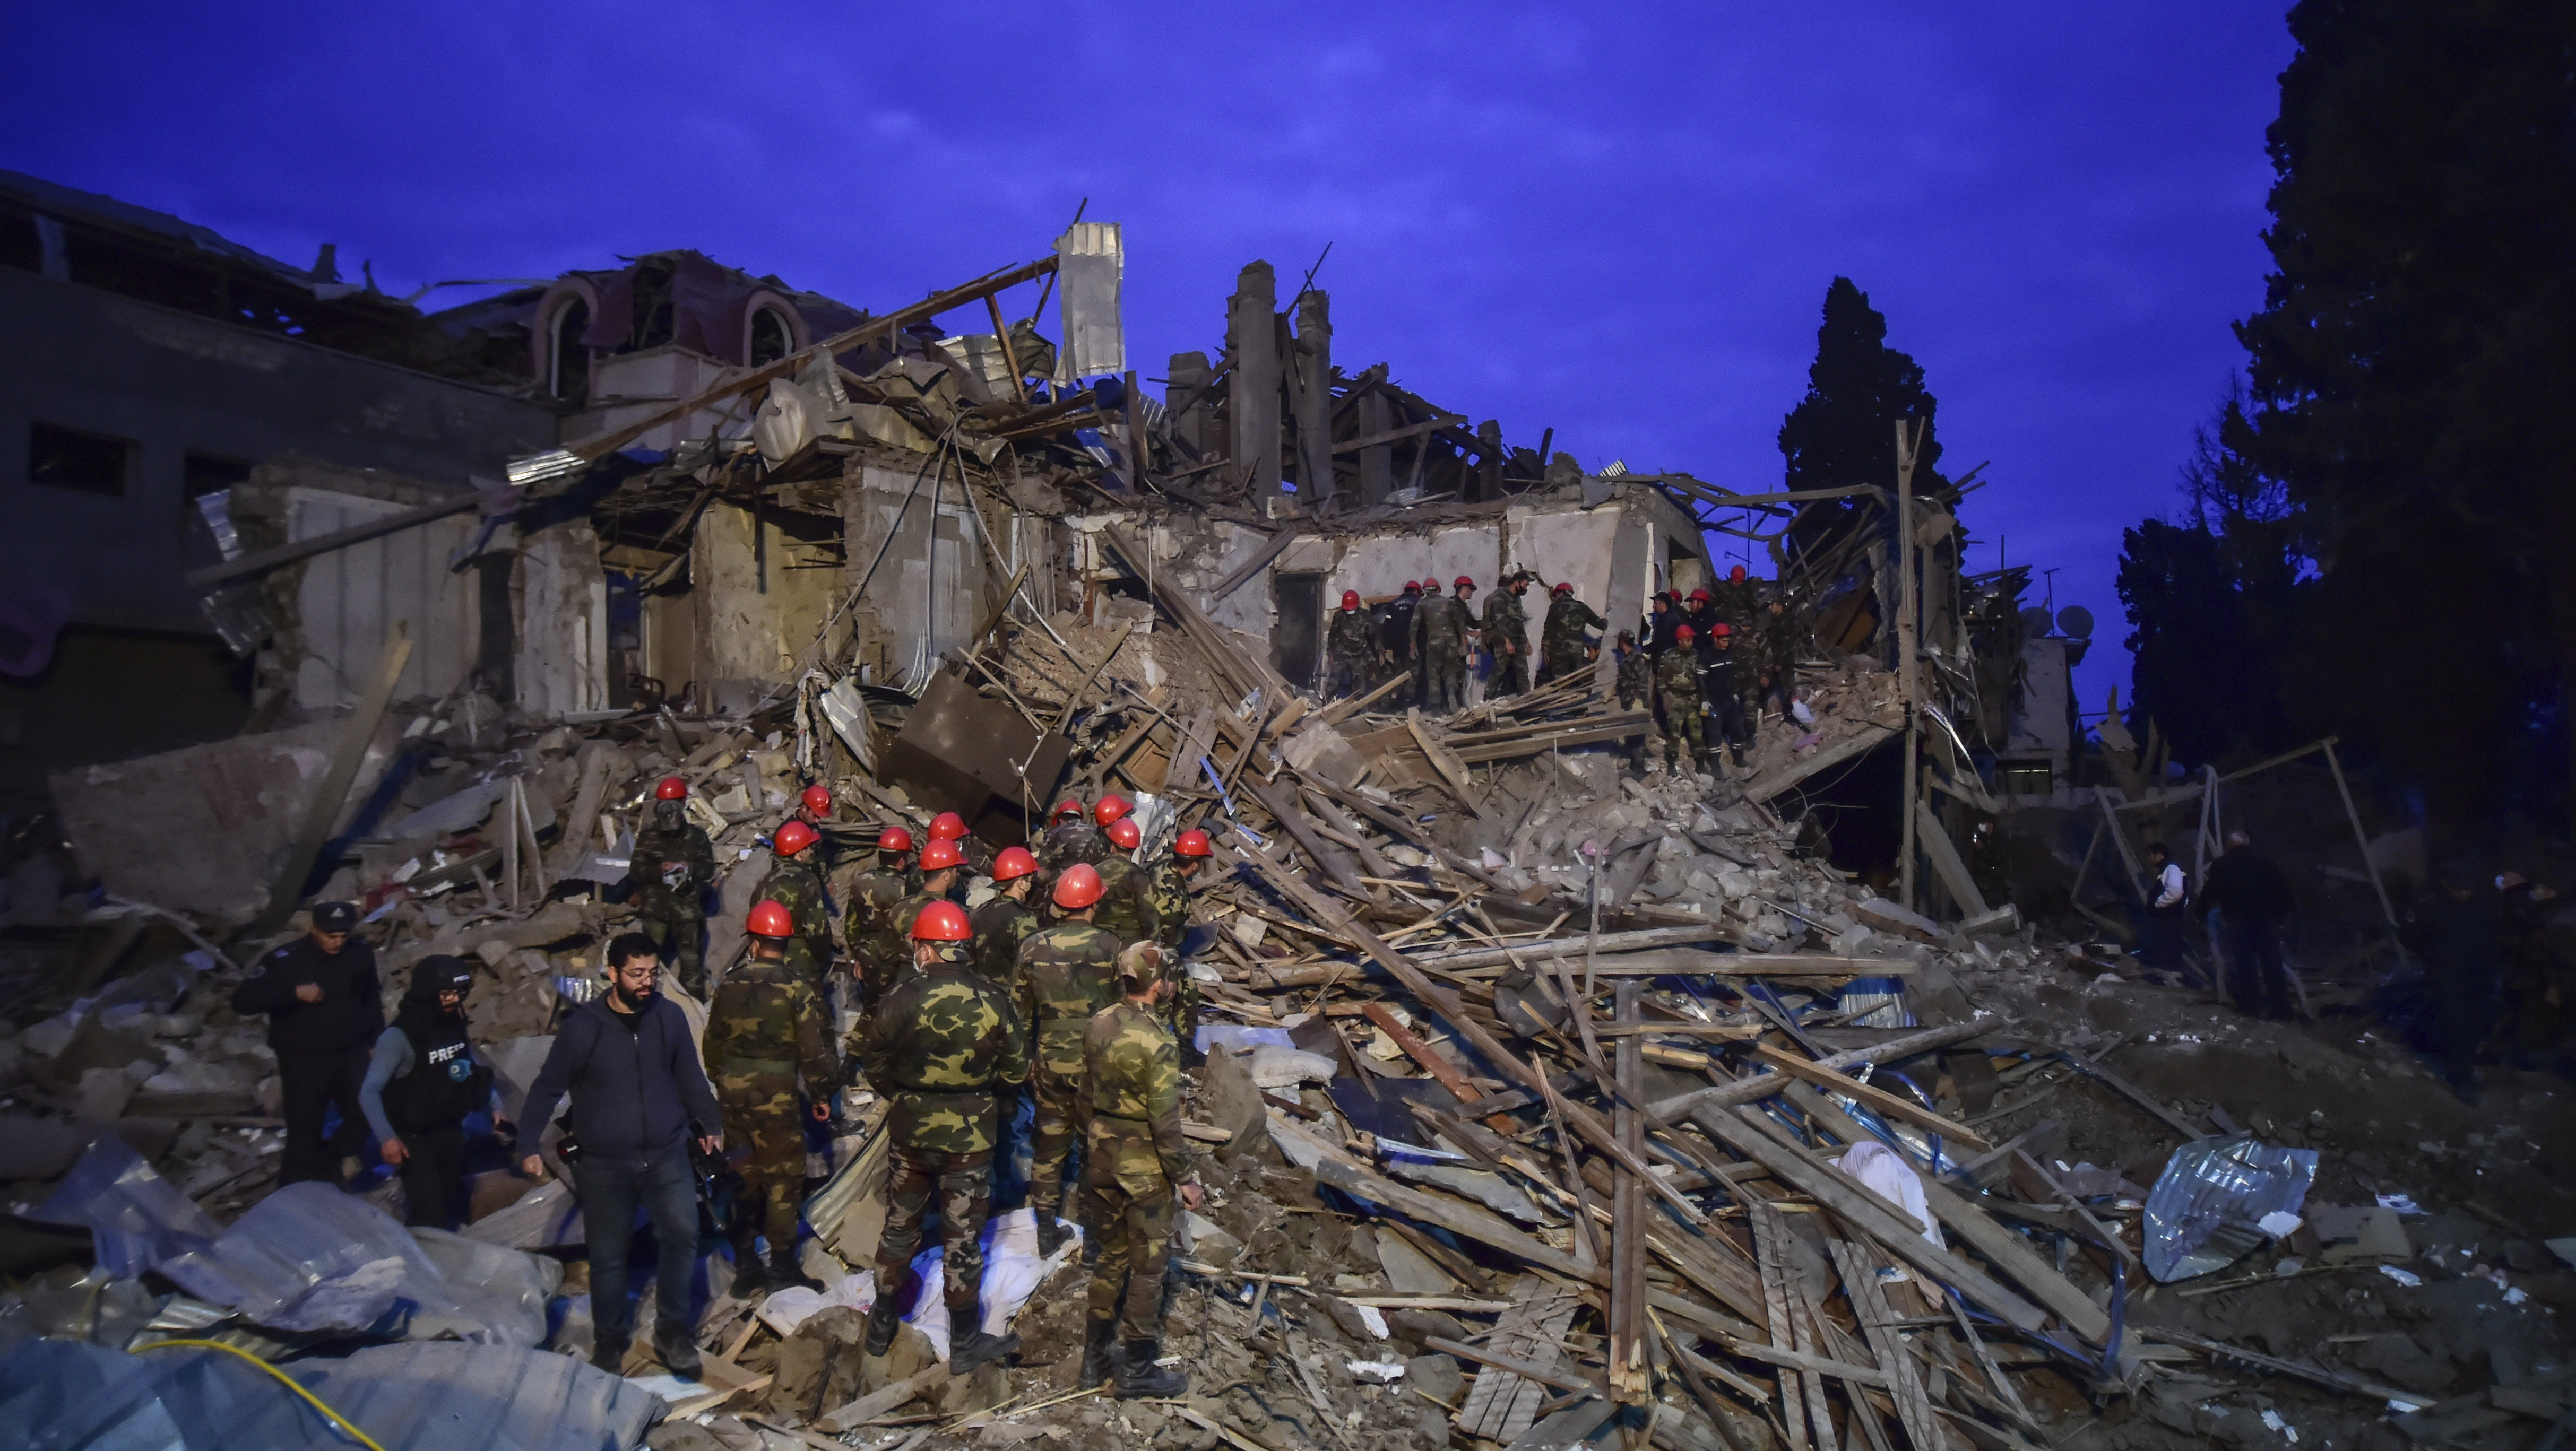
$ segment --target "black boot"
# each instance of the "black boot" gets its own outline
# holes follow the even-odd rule
[[[1058,1218],[1055,1207],[1038,1205],[1035,1209],[1037,1253],[1041,1259],[1051,1258],[1062,1245],[1066,1237],[1066,1232]]]
[[[1128,1340],[1124,1346],[1124,1362],[1117,1380],[1115,1395],[1117,1399],[1170,1398],[1186,1395],[1189,1385],[1187,1377],[1176,1368],[1165,1368],[1155,1364],[1160,1356],[1159,1342],[1154,1340]]]
[[[890,1291],[880,1291],[880,1297],[870,1312],[867,1337],[863,1347],[864,1355],[881,1358],[889,1352],[901,1321],[900,1308],[895,1302]]]
[[[760,1259],[753,1243],[745,1241],[733,1245],[731,1294],[738,1298],[753,1299],[764,1295],[771,1287],[770,1275]]]
[[[613,1375],[622,1375],[622,1368],[630,1343],[628,1336],[595,1336],[593,1349],[590,1359],[592,1365]]]
[[[655,1339],[656,1356],[669,1372],[682,1379],[698,1380],[702,1372],[701,1356],[690,1327],[683,1325],[664,1327],[657,1324]]]
[[[823,1288],[820,1282],[803,1271],[792,1241],[784,1245],[772,1245],[768,1270],[768,1278],[781,1288],[798,1287],[819,1290]]]
[[[1015,1332],[997,1336],[979,1329],[975,1333],[953,1346],[950,1357],[951,1375],[963,1375],[984,1364],[1017,1353],[1021,1346],[1021,1340]]]
[[[1105,1384],[1116,1367],[1115,1316],[1087,1321],[1078,1388],[1087,1390]]]

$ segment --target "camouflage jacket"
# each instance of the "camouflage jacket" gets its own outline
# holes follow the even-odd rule
[[[1488,650],[1498,655],[1510,653],[1527,654],[1527,621],[1523,600],[1508,588],[1498,588],[1486,601],[1483,619],[1483,639]]]
[[[1188,929],[1189,899],[1188,884],[1179,876],[1177,859],[1167,852],[1151,869],[1149,890],[1158,923],[1156,938],[1168,950],[1167,955],[1177,960],[1177,951]]]
[[[1150,878],[1126,855],[1113,853],[1096,863],[1105,887],[1094,918],[1094,923],[1124,944],[1154,938],[1160,931],[1159,915],[1152,900]]]
[[[1690,649],[1676,648],[1667,651],[1657,659],[1655,672],[1667,713],[1679,709],[1696,713],[1701,705],[1699,677],[1694,653]]]
[[[1464,608],[1451,596],[1426,594],[1413,616],[1414,650],[1422,658],[1447,658],[1464,653],[1466,631],[1472,623]]]
[[[979,973],[995,984],[1008,990],[1014,987],[1020,945],[1042,925],[1036,913],[1023,903],[998,894],[973,914],[970,920],[975,933],[974,965]]]
[[[1082,1070],[1083,1025],[1097,1012],[1118,999],[1113,965],[1121,943],[1091,922],[1064,921],[1043,928],[1026,939],[1019,952],[1014,998],[1033,1038],[1032,1051],[1040,1068],[1059,1077],[1076,1077]]]
[[[1086,816],[1049,827],[1041,837],[1034,854],[1042,872],[1049,878],[1077,861],[1095,865],[1110,852],[1110,845],[1103,830]]]
[[[1173,1034],[1145,1010],[1123,999],[1095,1014],[1084,1025],[1081,1053],[1094,1129],[1134,1143],[1149,1142],[1167,1184],[1178,1186],[1192,1176],[1179,1114],[1180,1078],[1178,1046]]]
[[[890,867],[879,867],[863,872],[853,879],[844,914],[845,937],[851,955],[864,961],[882,959],[889,951],[901,955],[902,941],[893,933],[889,920],[894,906],[908,894],[903,872]]]
[[[1749,579],[1740,583],[1722,579],[1711,586],[1713,616],[1739,631],[1749,629],[1756,610],[1756,586]]]
[[[727,972],[710,1005],[702,1045],[707,1070],[729,1119],[736,1114],[795,1114],[799,1097],[819,1102],[830,1094],[838,1076],[823,1005],[811,982],[785,963],[749,959]]]
[[[915,976],[918,970],[911,957],[910,930],[921,912],[934,902],[955,900],[947,895],[917,890],[892,907],[886,915],[886,933],[898,946],[893,961],[880,965],[888,968],[883,985],[887,990]]]
[[[1374,656],[1375,626],[1365,611],[1356,609],[1338,609],[1332,613],[1327,639],[1327,656],[1339,660],[1366,661]]]
[[[891,1101],[890,1128],[898,1147],[962,1155],[992,1149],[996,1137],[995,1091],[1025,1083],[1029,1069],[1021,1018],[1001,990],[961,966],[945,963],[914,975],[881,999],[861,1058],[869,1084]]]
[[[810,859],[811,852],[777,860],[755,894],[755,900],[775,900],[788,909],[796,926],[796,935],[827,963],[830,955],[831,932],[826,891],[819,863]]]
[[[1560,661],[1579,660],[1587,645],[1585,630],[1605,627],[1606,621],[1581,601],[1568,594],[1552,599],[1542,630],[1544,652],[1550,659]]]
[[[1794,683],[1796,662],[1806,642],[1807,630],[1806,622],[1795,610],[1785,608],[1776,616],[1765,613],[1759,625],[1763,671],[1776,681]]]
[[[636,835],[628,878],[635,886],[636,907],[640,916],[659,921],[703,920],[702,893],[714,880],[713,847],[704,829],[684,821],[673,831],[650,825]]]
[[[1655,661],[1641,650],[1630,650],[1620,658],[1617,669],[1616,694],[1622,706],[1652,699]]]

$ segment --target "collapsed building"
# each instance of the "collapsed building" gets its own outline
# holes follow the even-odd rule
[[[432,1385],[483,1419],[416,1425],[408,1445],[923,1446],[1030,1439],[1274,1450],[1653,1443],[1678,1451],[2107,1444],[2523,1436],[2565,1412],[2563,1308],[2576,1290],[2533,1219],[2570,1121],[2539,1092],[2475,1127],[2366,1027],[2235,1025],[2106,942],[2148,820],[2217,804],[2219,782],[2171,783],[2152,742],[2087,744],[2065,682],[2089,626],[2025,608],[2028,567],[1966,573],[1962,482],[1917,492],[1909,475],[1794,493],[1733,493],[1678,472],[1593,471],[1333,357],[1329,297],[1243,268],[1215,351],[1172,354],[1151,378],[1128,357],[1118,228],[1077,223],[1049,254],[878,315],[679,251],[537,281],[430,314],[132,210],[18,183],[34,278],[194,367],[325,371],[370,387],[192,477],[155,630],[210,635],[239,665],[239,704],[175,751],[105,750],[57,769],[9,867],[11,1030],[0,1042],[0,1168],[14,1228],[0,1347],[33,1336],[53,1377],[124,1377],[125,1404],[264,1427],[259,1383],[131,1369],[154,1341],[211,1339],[294,1372],[359,1423],[389,1431]],[[1072,1396],[1079,1314],[1071,1252],[1040,1263],[1026,1210],[996,1221],[1026,1355],[951,1381],[927,1310],[885,1359],[859,1353],[883,1182],[882,1105],[814,1143],[805,1262],[829,1290],[735,1297],[720,1254],[705,1261],[704,1382],[573,1375],[589,1326],[570,1190],[480,1158],[463,1233],[402,1232],[396,1184],[278,1193],[275,1065],[227,989],[311,900],[358,902],[393,983],[431,952],[477,964],[471,1016],[515,1109],[565,1003],[595,990],[650,783],[675,774],[719,852],[708,961],[727,963],[800,786],[831,786],[837,849],[953,809],[992,844],[1021,841],[1060,795],[1131,794],[1156,846],[1185,824],[1217,833],[1220,870],[1195,890],[1189,958],[1211,1025],[1184,1111],[1216,1197],[1185,1220],[1172,1332],[1198,1394],[1166,1406]],[[1346,589],[1376,603],[1410,580],[1531,570],[1633,629],[1654,593],[1716,583],[1711,536],[1761,546],[1800,631],[1797,713],[1764,716],[1741,771],[1641,775],[1627,767],[1656,710],[1615,699],[1611,661],[1441,717],[1411,707],[1402,673],[1340,700],[1321,692],[1325,616]],[[290,298],[254,317],[123,295],[85,236]],[[172,453],[69,386],[12,392],[53,433],[128,442],[118,499]],[[456,424],[449,452],[390,452],[396,395]]]

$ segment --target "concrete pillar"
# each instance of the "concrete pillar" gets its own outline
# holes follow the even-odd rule
[[[1228,343],[1234,359],[1228,394],[1231,420],[1231,481],[1248,477],[1253,506],[1267,516],[1275,513],[1281,494],[1281,363],[1277,343],[1275,274],[1269,263],[1257,260],[1243,268],[1228,311]]]
[[[1204,460],[1212,442],[1206,425],[1212,411],[1203,393],[1212,369],[1206,353],[1194,351],[1171,355],[1167,371],[1166,403],[1172,434]]]
[[[1363,507],[1380,504],[1394,487],[1392,464],[1393,445],[1381,444],[1361,449],[1359,455],[1359,501]],[[1392,408],[1383,393],[1372,390],[1361,397],[1357,404],[1357,432],[1364,437],[1380,435],[1392,427]]]
[[[1295,392],[1298,448],[1297,477],[1301,501],[1310,509],[1322,507],[1334,494],[1331,445],[1331,335],[1328,294],[1310,288],[1296,298],[1296,333],[1293,360],[1299,385]]]

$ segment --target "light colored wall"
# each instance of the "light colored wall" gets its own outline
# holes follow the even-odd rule
[[[306,652],[296,668],[295,701],[305,709],[337,709],[355,703],[395,622],[407,622],[412,648],[394,694],[399,700],[443,696],[457,686],[477,662],[480,636],[479,575],[450,571],[450,559],[477,533],[480,518],[469,512],[324,553],[303,564],[295,602]],[[286,510],[289,541],[313,538],[404,511],[405,504],[308,487],[287,489]]]
[[[696,603],[694,663],[702,693],[714,704],[746,705],[773,686],[793,680],[816,634],[839,599],[843,571],[824,568],[792,568],[798,542],[775,528],[768,528],[765,573],[757,557],[753,514],[737,505],[717,501],[701,514],[693,539],[691,599]],[[877,578],[884,581],[897,564],[892,557]]]
[[[522,539],[514,585],[519,634],[513,671],[519,706],[531,713],[546,718],[607,708],[606,584],[596,533],[586,518],[550,526]]]

